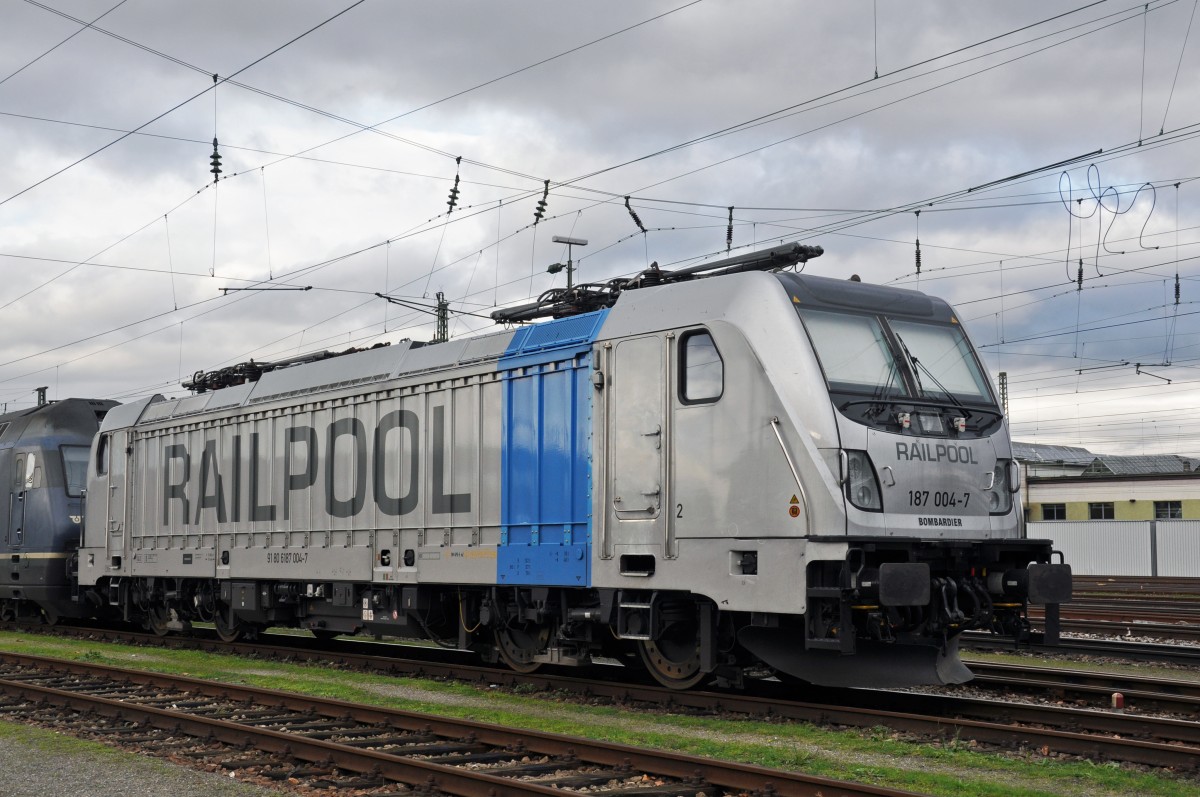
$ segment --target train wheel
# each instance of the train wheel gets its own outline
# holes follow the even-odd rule
[[[17,616],[15,605],[8,601],[0,601],[0,621],[7,622],[12,622],[16,620]]]
[[[166,636],[169,632],[168,624],[171,618],[170,610],[165,607],[157,606],[148,610],[143,624],[148,631],[160,637]]]
[[[317,628],[309,629],[311,633],[317,640],[324,641],[332,640],[341,635],[342,632],[330,629]]]
[[[677,622],[668,627],[665,633],[656,640],[642,640],[638,645],[641,658],[650,673],[660,684],[673,689],[687,689],[696,685],[708,675],[700,669],[701,661],[698,628],[693,622]]]
[[[48,607],[41,607],[43,621],[45,625],[53,627],[57,625],[61,619],[59,614],[55,609]]]
[[[222,642],[231,643],[238,641],[247,632],[247,625],[235,617],[231,624],[228,619],[227,610],[222,607],[218,606],[213,619],[214,627],[218,637]]]
[[[541,663],[533,660],[534,656],[545,649],[549,641],[550,631],[549,627],[532,624],[527,625],[507,626],[497,630],[495,634],[496,647],[500,657],[507,666],[517,672],[528,674],[540,669]]]

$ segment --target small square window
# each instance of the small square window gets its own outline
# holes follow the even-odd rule
[[[1154,501],[1154,507],[1155,519],[1182,519],[1182,501]]]
[[[1066,506],[1062,503],[1055,504],[1041,504],[1042,520],[1066,520]]]
[[[1111,502],[1099,502],[1095,503],[1089,503],[1089,519],[1094,520],[1110,520],[1114,519],[1114,504]]]

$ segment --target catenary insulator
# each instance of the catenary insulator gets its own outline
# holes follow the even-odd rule
[[[630,204],[630,196],[625,196],[625,206],[635,224],[643,234],[647,231],[637,214],[632,208]]]
[[[216,183],[221,173],[221,157],[218,151],[218,141],[216,137],[213,138],[213,152],[211,156],[211,167],[210,171],[214,176],[214,183]]]

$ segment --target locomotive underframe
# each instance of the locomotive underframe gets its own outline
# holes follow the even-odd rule
[[[191,622],[212,622],[223,639],[231,640],[269,626],[304,628],[321,638],[363,632],[379,636],[431,639],[441,646],[472,650],[522,672],[544,664],[586,664],[598,655],[628,661],[637,657],[659,682],[685,689],[714,674],[736,683],[748,672],[772,670],[778,674],[831,685],[965,682],[971,676],[957,656],[957,635],[975,628],[1020,640],[1028,634],[1027,604],[1047,603],[1047,637],[1057,636],[1057,603],[1070,598],[1070,569],[1051,562],[1051,542],[1035,540],[934,542],[915,539],[838,538],[849,546],[844,560],[809,562],[805,582],[808,611],[803,615],[765,612],[723,612],[704,596],[679,591],[435,584],[387,585],[365,583],[194,579],[153,577],[105,579],[83,597],[95,608],[106,608],[122,620],[139,622],[157,633],[187,630]]]

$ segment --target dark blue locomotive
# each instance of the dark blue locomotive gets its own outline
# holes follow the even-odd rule
[[[76,601],[73,576],[74,556],[79,545],[89,456],[92,440],[106,414],[118,402],[105,400],[67,399],[0,416],[0,482],[7,497],[0,524],[3,564],[0,568],[0,617],[7,619],[42,617],[53,624],[61,616],[83,616],[89,609]]]

